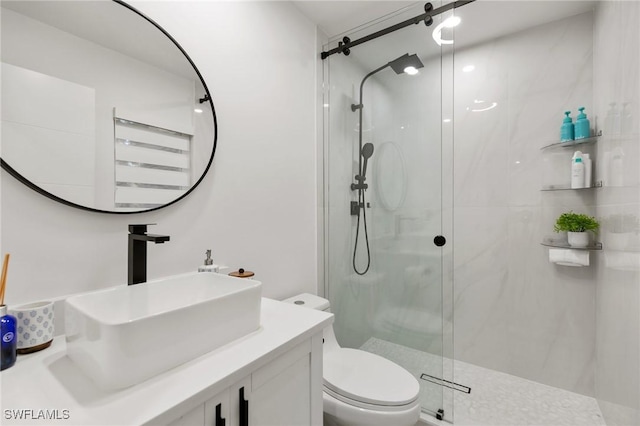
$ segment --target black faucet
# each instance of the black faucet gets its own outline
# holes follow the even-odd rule
[[[161,244],[170,240],[170,236],[149,234],[146,234],[148,225],[156,225],[154,224],[139,224],[131,225],[130,223],[128,238],[128,285],[131,285],[146,282],[147,270],[147,242],[152,242],[157,244]]]

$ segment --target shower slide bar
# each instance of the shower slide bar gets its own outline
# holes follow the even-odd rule
[[[354,41],[351,41],[349,37],[344,37],[337,47],[325,52],[321,52],[321,59],[323,60],[336,53],[342,53],[348,57],[351,48],[390,33],[408,26],[417,24],[423,21],[427,27],[433,23],[432,17],[440,14],[452,9],[461,7],[476,0],[458,0],[435,9],[431,3],[426,3],[424,7],[425,13],[378,31]]]

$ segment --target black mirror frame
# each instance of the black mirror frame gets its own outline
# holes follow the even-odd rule
[[[154,21],[135,8],[121,0],[111,0],[114,2],[126,8],[135,13],[154,26],[164,34],[181,52],[191,65],[200,80],[205,92],[205,96],[203,100],[209,103],[212,113],[214,126],[213,145],[211,156],[202,174],[199,178],[186,193],[172,201],[163,205],[149,209],[136,211],[113,211],[96,209],[71,202],[52,194],[36,185],[20,174],[0,157],[0,167],[23,184],[50,199],[68,206],[87,211],[109,214],[135,214],[151,212],[173,205],[186,197],[200,184],[207,174],[212,164],[216,150],[217,142],[218,127],[216,114],[211,95],[204,79],[192,60],[186,52],[172,36],[158,24]]]

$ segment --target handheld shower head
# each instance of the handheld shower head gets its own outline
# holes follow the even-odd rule
[[[369,158],[373,155],[374,149],[374,145],[371,143],[367,143],[365,144],[364,144],[361,150],[361,154],[364,159],[368,159]]]
[[[374,145],[371,143],[368,143],[364,144],[361,150],[360,154],[364,160],[363,165],[362,173],[361,174],[362,178],[366,178],[366,172],[368,160],[373,154],[374,150]]]

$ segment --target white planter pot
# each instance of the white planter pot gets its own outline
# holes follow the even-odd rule
[[[574,247],[583,248],[589,246],[589,236],[588,232],[568,232],[568,242],[570,246]]]

